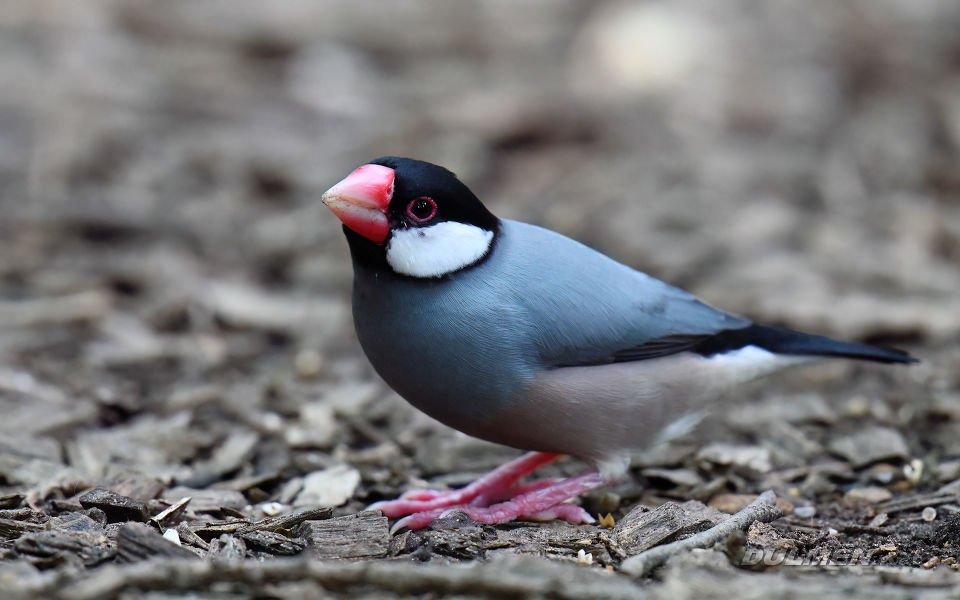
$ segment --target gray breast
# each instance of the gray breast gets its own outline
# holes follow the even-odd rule
[[[533,370],[525,357],[531,355],[522,335],[515,335],[519,330],[517,309],[503,293],[487,283],[478,272],[461,272],[457,277],[440,280],[423,281],[357,270],[353,295],[354,320],[359,341],[375,369],[391,387],[412,404],[429,415],[465,433],[494,441],[517,390],[532,378]]]

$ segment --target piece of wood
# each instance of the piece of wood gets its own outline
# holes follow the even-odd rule
[[[54,530],[49,531],[39,531],[27,534],[17,539],[14,546],[19,553],[42,559],[48,559],[57,558],[56,562],[60,562],[69,555],[76,557],[83,566],[92,567],[105,561],[116,555],[116,545],[101,532]]]
[[[117,553],[119,559],[129,562],[134,562],[157,557],[190,558],[197,559],[197,555],[158,534],[155,530],[148,526],[136,523],[131,523],[120,527],[117,536]]]
[[[389,548],[390,537],[388,519],[378,511],[365,511],[352,515],[319,521],[306,521],[302,528],[302,536],[314,555],[319,558],[364,558],[385,556]]]
[[[104,512],[110,522],[122,522],[130,520],[142,522],[147,520],[147,511],[144,503],[119,494],[109,489],[97,487],[87,492],[79,497],[78,502],[85,508],[97,507]]]
[[[246,544],[248,548],[254,548],[271,554],[283,556],[290,556],[298,554],[303,550],[305,546],[304,542],[276,532],[260,530],[242,533],[241,537]]]
[[[727,516],[717,510],[709,507],[698,501],[692,500],[683,503],[667,502],[652,510],[639,506],[626,515],[615,527],[612,532],[612,537],[628,555],[636,554],[654,546],[673,540],[679,536],[699,532],[714,526]]]
[[[162,529],[170,521],[182,515],[192,498],[189,496],[185,496],[178,501],[172,504],[149,520],[157,529]]]
[[[304,522],[309,521],[316,521],[329,519],[333,511],[332,507],[322,507],[322,508],[300,511],[289,515],[285,515],[264,519],[246,526],[240,530],[241,534],[255,531],[288,532],[294,532],[301,527]]]
[[[756,500],[739,512],[710,529],[696,534],[688,538],[642,552],[625,560],[621,566],[621,572],[636,577],[644,576],[673,556],[698,548],[707,548],[726,539],[735,531],[745,529],[757,520],[764,523],[778,519],[784,513],[776,504],[776,494],[772,491],[766,491],[758,496]]]

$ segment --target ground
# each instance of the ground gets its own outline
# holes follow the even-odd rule
[[[482,3],[277,0],[137,2],[133,0],[13,0],[0,10],[0,586],[12,597],[248,597],[632,597],[829,596],[885,598],[936,597],[960,591],[960,309],[960,4],[932,0],[724,2],[493,1]],[[318,202],[321,193],[361,162],[386,153],[418,157],[450,167],[499,215],[549,226],[701,296],[712,304],[761,320],[839,337],[902,346],[922,360],[910,368],[836,362],[806,367],[751,385],[720,406],[698,432],[637,459],[627,481],[582,499],[592,514],[613,516],[599,525],[535,524],[482,527],[454,515],[421,532],[388,534],[388,520],[363,508],[414,486],[460,486],[518,452],[466,438],[417,412],[378,381],[353,338],[349,312],[350,259],[336,219]],[[681,553],[653,572],[631,578],[619,570],[627,556],[710,527],[771,488],[785,516],[734,535],[711,549]],[[586,466],[569,458],[552,467],[553,474],[581,472]]]

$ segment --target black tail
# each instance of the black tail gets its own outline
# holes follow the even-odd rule
[[[712,336],[697,344],[693,349],[696,353],[706,356],[730,351],[752,345],[780,354],[840,357],[873,361],[885,363],[914,363],[918,361],[907,353],[900,350],[864,344],[839,341],[823,336],[802,333],[788,329],[753,324],[745,328],[723,331]]]

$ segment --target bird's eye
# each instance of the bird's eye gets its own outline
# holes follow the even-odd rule
[[[406,208],[407,215],[416,222],[421,223],[431,220],[437,214],[437,203],[431,198],[426,196],[422,196],[411,201]]]

